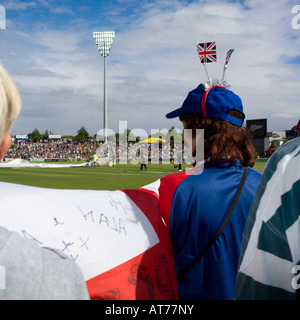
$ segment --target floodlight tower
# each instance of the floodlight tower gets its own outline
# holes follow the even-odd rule
[[[96,44],[98,47],[98,51],[100,51],[101,56],[105,57],[104,58],[104,127],[103,125],[104,131],[104,141],[106,144],[107,140],[107,96],[106,75],[106,57],[109,56],[110,48],[113,43],[115,36],[115,32],[113,31],[105,31],[101,32],[93,32],[93,37],[95,40]]]

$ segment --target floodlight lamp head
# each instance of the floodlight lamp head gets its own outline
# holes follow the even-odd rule
[[[115,36],[115,32],[113,31],[105,31],[103,32],[93,32],[93,37],[95,40],[96,44],[98,47],[98,51],[100,51],[101,56],[103,56],[105,57],[109,55],[111,44],[112,46]]]

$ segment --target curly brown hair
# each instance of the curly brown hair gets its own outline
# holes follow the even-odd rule
[[[251,141],[251,135],[247,128],[238,126],[222,120],[207,117],[205,118],[201,115],[186,113],[179,117],[180,121],[184,123],[185,129],[192,129],[194,139],[196,133],[196,129],[204,129],[204,157],[207,165],[214,165],[219,161],[228,163],[230,166],[234,164],[236,159],[240,159],[242,166],[253,167],[257,155]],[[236,110],[232,110],[229,114],[242,119],[242,114]],[[196,150],[194,146],[193,149],[193,157],[195,157]]]

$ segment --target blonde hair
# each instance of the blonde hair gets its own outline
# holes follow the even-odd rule
[[[6,133],[10,131],[11,128],[21,109],[21,99],[20,94],[17,87],[4,67],[0,65],[0,146]]]

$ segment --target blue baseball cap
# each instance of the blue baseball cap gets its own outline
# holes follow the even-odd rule
[[[243,112],[243,108],[242,101],[239,96],[222,86],[217,85],[213,86],[206,90],[203,84],[200,84],[198,87],[190,92],[184,101],[181,107],[171,112],[166,115],[167,118],[174,118],[184,114],[185,113],[189,113],[201,115],[204,117],[208,117],[220,119],[236,125],[238,126],[242,126],[245,116]],[[242,112],[243,119],[239,119],[229,114],[230,110],[236,110]]]

